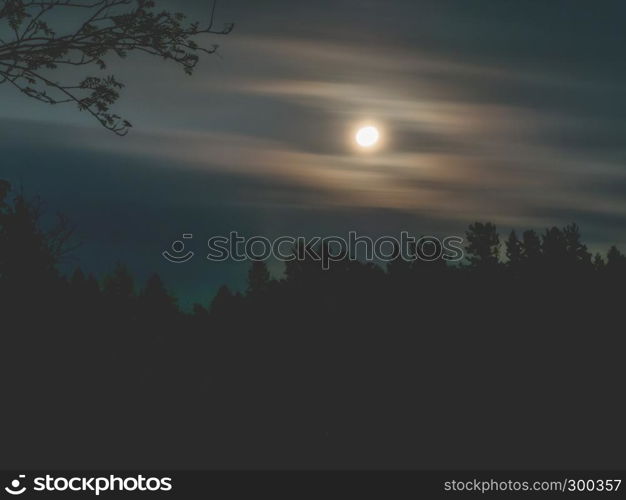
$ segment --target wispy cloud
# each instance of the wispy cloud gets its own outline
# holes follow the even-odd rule
[[[132,61],[133,70],[125,102],[138,127],[124,140],[84,131],[80,146],[68,138],[67,147],[140,159],[153,158],[162,168],[185,169],[263,179],[266,185],[302,187],[287,197],[284,190],[265,189],[253,203],[297,207],[300,192],[303,207],[394,210],[461,223],[480,218],[508,225],[542,225],[565,222],[573,213],[596,217],[626,218],[626,167],[624,74],[606,63],[614,56],[612,39],[573,31],[572,26],[587,26],[571,12],[570,26],[530,24],[518,6],[514,16],[493,5],[479,15],[464,2],[397,2],[392,6],[374,0],[355,12],[348,0],[331,3],[335,18],[321,16],[319,4],[300,13],[288,2],[272,2],[263,9],[250,5],[249,23],[265,27],[233,34],[226,42],[221,59],[210,60],[193,79],[182,80],[142,59]],[[359,155],[351,141],[354,125],[366,119],[378,122],[385,135],[385,147],[373,155]],[[300,22],[306,29],[281,26],[278,13]],[[559,9],[543,6],[541,19],[553,19]],[[537,13],[528,7],[529,20]]]

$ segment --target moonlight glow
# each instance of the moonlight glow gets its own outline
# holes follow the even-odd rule
[[[373,126],[367,126],[359,129],[356,134],[355,139],[358,145],[364,148],[371,148],[377,144],[380,138],[380,134],[377,128]]]

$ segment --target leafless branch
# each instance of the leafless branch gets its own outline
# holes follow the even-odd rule
[[[182,13],[155,10],[155,2],[151,0],[96,0],[83,2],[68,0],[31,1],[19,0],[0,0],[0,28],[5,22],[13,36],[11,40],[0,39],[0,84],[8,83],[27,96],[48,104],[75,103],[81,111],[87,111],[106,128],[119,135],[125,135],[131,126],[129,122],[111,111],[111,107],[117,100],[124,85],[112,76],[86,76],[78,82],[61,82],[46,74],[63,66],[96,67],[103,72],[107,66],[105,60],[110,54],[124,59],[131,52],[145,53],[175,62],[188,74],[192,74],[202,54],[213,54],[218,45],[206,47],[199,44],[197,38],[208,35],[227,35],[234,27],[230,23],[217,30],[214,29],[216,1],[211,2],[208,24],[204,27],[198,22],[188,22]],[[83,20],[77,30],[62,34],[52,25],[71,11],[82,12]]]

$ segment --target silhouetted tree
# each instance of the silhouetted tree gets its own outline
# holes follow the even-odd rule
[[[119,92],[123,85],[113,75],[99,76],[88,75],[71,80],[77,71],[65,72],[62,67],[84,67],[87,71],[107,69],[106,58],[111,55],[124,58],[131,53],[145,53],[175,62],[188,74],[192,73],[198,62],[200,53],[212,54],[218,46],[202,47],[197,40],[199,36],[209,34],[224,35],[232,31],[232,23],[219,30],[213,29],[215,1],[212,5],[209,19],[205,25],[195,22],[187,23],[184,14],[155,10],[155,2],[151,0],[95,0],[83,3],[61,0],[3,0],[0,10],[0,27],[4,24],[8,29],[3,31],[3,37],[10,35],[9,39],[0,39],[0,83],[8,83],[26,95],[47,104],[75,103],[79,110],[88,112],[106,128],[121,136],[127,133],[130,123],[109,110],[119,97]]]
[[[567,262],[573,265],[577,265],[590,266],[591,262],[591,255],[588,251],[586,245],[582,243],[581,238],[580,229],[577,224],[573,223],[564,227],[563,232],[566,248]]]
[[[522,244],[518,238],[515,230],[512,230],[506,242],[506,254],[508,261],[508,266],[512,268],[517,268],[520,264],[522,260]]]
[[[212,316],[218,317],[225,317],[234,312],[237,304],[237,298],[226,285],[222,285],[219,289],[211,303],[210,312]]]
[[[523,262],[527,263],[530,266],[534,265],[541,259],[542,253],[542,247],[540,238],[534,230],[528,230],[523,233],[522,240],[521,257]]]
[[[626,272],[626,256],[619,251],[616,246],[611,246],[607,254],[607,269],[612,272],[623,273],[621,272]]]
[[[269,290],[270,282],[270,274],[264,261],[253,261],[250,269],[248,273],[248,293],[251,295],[256,295],[265,293]]]
[[[473,267],[482,268],[493,268],[499,263],[499,249],[500,241],[495,225],[491,223],[485,223],[477,222],[470,225],[466,234],[467,245],[466,250],[469,262]]]
[[[127,267],[120,262],[118,262],[115,267],[114,271],[106,276],[103,281],[102,292],[108,306],[114,313],[130,316],[135,297],[134,292],[134,280]]]
[[[12,200],[8,200],[11,188],[10,184],[4,181],[0,183],[0,282],[4,282],[5,287],[29,291],[33,294],[45,293],[44,288],[57,285],[58,278],[57,265],[62,258],[75,249],[76,245],[72,242],[73,230],[65,217],[59,215],[56,223],[50,228],[44,228],[41,221],[42,217],[41,203],[39,199],[28,200],[22,193],[16,194]]]
[[[606,264],[603,258],[600,253],[596,253],[593,260],[593,267],[595,271],[600,272],[604,271],[606,267]]]
[[[321,268],[321,262],[315,260],[308,250],[304,243],[299,241],[293,248],[291,254],[292,259],[285,261],[285,274],[287,281],[293,284],[297,284],[310,279],[315,276],[319,275]],[[314,253],[317,250],[313,249]]]
[[[542,254],[548,266],[556,266],[561,267],[566,263],[568,258],[567,247],[567,242],[564,234],[558,227],[547,228],[542,236]]]
[[[177,301],[166,289],[160,277],[156,274],[152,274],[148,279],[145,287],[141,293],[139,298],[144,314],[154,317],[161,318],[170,318],[178,312]]]

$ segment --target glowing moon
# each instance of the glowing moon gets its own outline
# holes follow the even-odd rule
[[[369,148],[375,146],[378,142],[380,138],[380,134],[377,128],[373,126],[366,126],[359,129],[356,134],[355,139],[358,145],[364,148]]]

